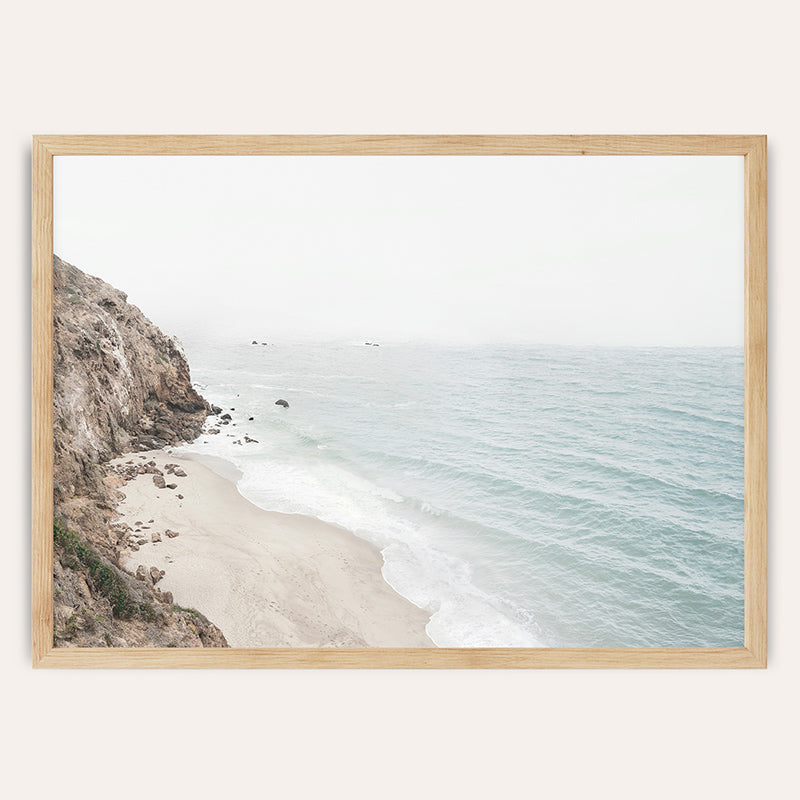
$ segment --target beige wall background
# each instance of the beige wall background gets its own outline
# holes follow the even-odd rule
[[[357,797],[786,797],[793,791],[797,748],[798,680],[798,407],[800,156],[800,115],[797,104],[797,12],[784,2],[684,0],[658,5],[616,0],[538,6],[525,2],[373,2],[215,3],[142,0],[134,5],[48,1],[4,6],[1,43],[0,214],[3,254],[1,375],[4,379],[2,559],[3,699],[0,723],[3,782],[18,797],[230,796],[311,797],[325,792]],[[756,672],[46,672],[30,670],[29,578],[30,470],[30,136],[34,133],[767,133],[770,138],[770,667]]]

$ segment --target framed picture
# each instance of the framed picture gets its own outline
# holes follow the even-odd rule
[[[35,667],[694,668],[766,667],[766,138],[762,136],[36,136],[33,141],[33,662]]]

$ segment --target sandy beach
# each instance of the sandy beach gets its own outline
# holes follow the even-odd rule
[[[163,591],[171,591],[176,604],[197,609],[217,625],[233,647],[434,647],[424,630],[430,616],[397,593],[382,579],[382,555],[373,545],[340,528],[310,517],[264,511],[245,499],[235,487],[236,467],[221,460],[203,463],[159,450],[126,455],[111,462],[111,466],[154,461],[174,489],[157,487],[151,474],[141,474],[118,488],[126,497],[118,506],[119,519],[138,531],[139,550],[123,550],[122,566],[135,573],[139,565],[165,571],[157,586]],[[175,464],[186,476],[167,475],[166,464]],[[166,530],[179,533],[175,538],[167,535]]]

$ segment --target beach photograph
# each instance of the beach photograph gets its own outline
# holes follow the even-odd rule
[[[53,172],[53,642],[56,647],[165,648],[741,648],[744,644],[744,169],[739,156],[273,156],[55,156]]]

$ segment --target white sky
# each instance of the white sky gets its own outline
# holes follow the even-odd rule
[[[742,157],[433,157],[316,156],[304,157],[57,157],[54,166],[54,250],[63,259],[123,290],[166,333],[189,339],[199,334],[269,341],[302,338],[390,341],[428,339],[456,342],[518,341],[560,344],[647,345],[741,345],[743,341],[744,174]]]

